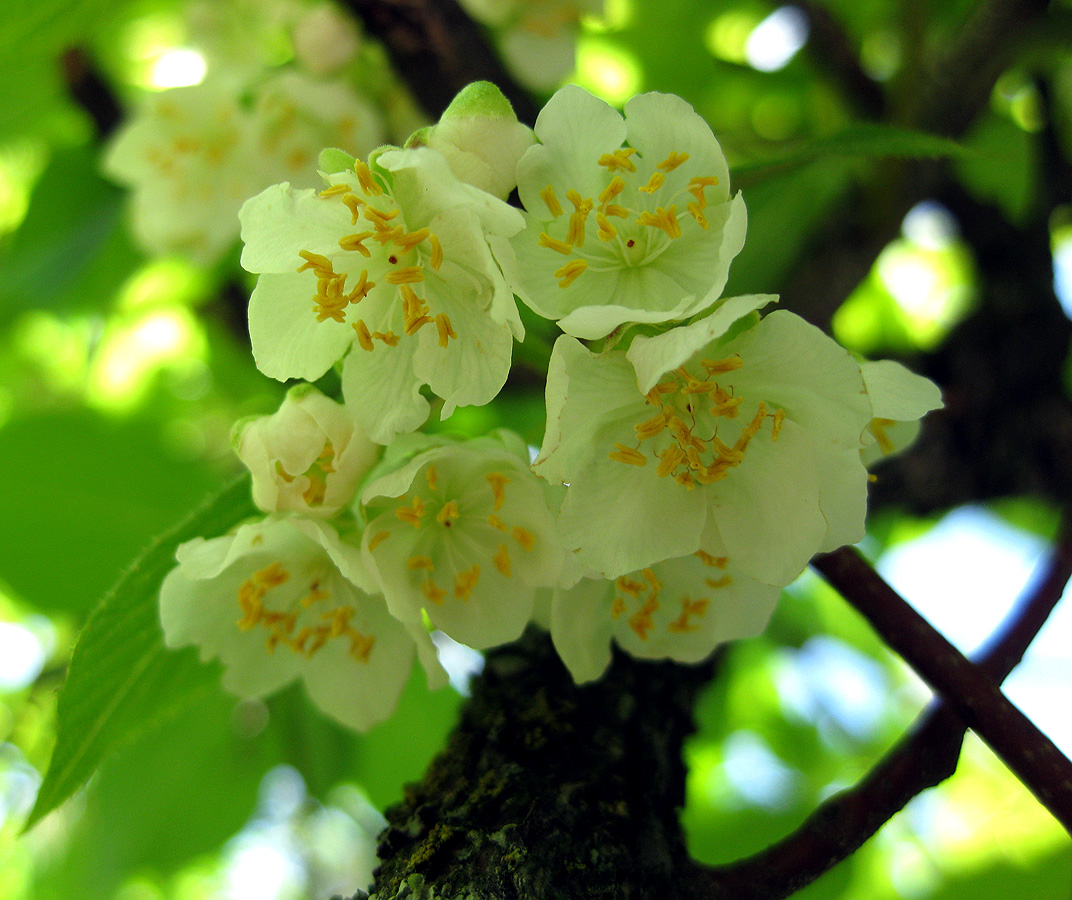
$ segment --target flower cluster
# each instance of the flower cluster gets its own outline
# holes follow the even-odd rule
[[[863,537],[869,462],[907,446],[925,413],[941,405],[937,387],[896,364],[860,362],[816,328],[783,309],[761,315],[777,298],[765,295],[721,297],[729,266],[745,240],[744,200],[730,193],[727,163],[708,126],[680,98],[652,93],[633,98],[621,115],[575,86],[557,92],[529,133],[490,84],[463,91],[439,124],[416,133],[405,148],[380,148],[363,161],[331,149],[321,154],[321,190],[269,187],[242,207],[243,265],[259,276],[248,313],[258,368],[275,379],[317,379],[334,366],[341,374],[341,404],[306,384],[291,389],[277,414],[239,424],[235,449],[252,474],[254,499],[266,516],[223,537],[184,545],[162,592],[162,618],[170,643],[196,643],[225,662],[227,684],[240,693],[263,693],[298,675],[324,710],[358,728],[387,716],[416,655],[437,681],[430,628],[480,650],[515,639],[533,620],[548,626],[562,660],[578,682],[599,677],[610,661],[612,642],[639,657],[699,662],[720,644],[762,630],[783,587],[799,575],[813,555]],[[513,341],[525,337],[515,297],[561,331],[547,361],[545,435],[538,450],[506,430],[462,438],[420,431],[435,404],[444,420],[459,406],[488,404],[499,394],[510,371]],[[501,200],[516,186],[523,212]]]

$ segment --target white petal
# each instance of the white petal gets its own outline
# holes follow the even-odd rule
[[[873,361],[861,364],[863,376],[872,404],[873,416],[895,421],[906,422],[921,418],[928,412],[942,407],[941,391],[933,382],[912,372],[897,362],[888,360]]]
[[[412,431],[420,427],[428,417],[429,403],[420,393],[421,380],[413,372],[413,356],[417,343],[411,339],[401,341],[395,348],[377,344],[371,352],[358,348],[349,354],[344,361],[342,376],[343,393],[348,405],[353,408],[360,423],[373,441],[388,445],[396,435]]]
[[[287,183],[272,186],[246,201],[239,212],[242,239],[245,245],[241,257],[242,268],[255,273],[291,273],[303,264],[299,252],[303,250],[329,257],[340,253],[339,238],[352,232],[349,209],[335,200],[320,197],[311,189],[295,190]]]
[[[613,596],[613,584],[603,579],[583,579],[575,586],[567,590],[556,591],[552,600],[551,621],[551,635],[556,650],[577,684],[599,679],[611,662],[612,622],[609,609]]]

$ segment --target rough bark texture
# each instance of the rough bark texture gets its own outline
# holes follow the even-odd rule
[[[617,657],[607,676],[595,684],[577,687],[558,659],[547,636],[532,630],[520,643],[491,653],[451,738],[419,784],[410,786],[402,803],[387,812],[389,826],[381,837],[377,897],[413,896],[507,900],[526,898],[643,900],[668,897],[667,889],[689,865],[676,813],[684,801],[683,739],[693,731],[692,711],[696,695],[713,674],[713,664],[689,667]]]

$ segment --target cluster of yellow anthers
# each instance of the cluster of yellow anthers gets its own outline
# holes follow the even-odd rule
[[[721,360],[700,360],[706,377],[698,379],[683,366],[674,370],[669,380],[658,383],[646,396],[646,403],[660,409],[655,416],[634,426],[637,442],[636,448],[617,443],[609,456],[614,461],[645,467],[649,458],[638,449],[646,441],[651,441],[650,450],[653,459],[659,459],[657,473],[661,477],[672,476],[677,483],[689,489],[721,480],[743,460],[748,446],[768,417],[772,419],[771,440],[777,442],[785,415],[784,408],[769,412],[765,402],[760,400],[756,413],[731,447],[719,439],[717,420],[721,417],[736,419],[742,399],[720,385],[713,377],[739,369],[743,363],[739,356],[731,356]],[[713,429],[710,437],[698,437],[697,415]],[[702,398],[707,399],[713,405],[704,408]]]
[[[682,232],[677,205],[657,206],[654,212],[646,210],[639,212],[618,202],[629,187],[625,179],[638,171],[631,157],[637,152],[631,148],[623,148],[599,157],[597,163],[612,175],[609,183],[596,200],[584,197],[573,188],[565,196],[574,209],[568,218],[565,236],[560,240],[543,231],[539,236],[538,245],[572,258],[553,273],[562,289],[568,287],[593,264],[616,268],[622,265],[642,266],[666,247],[669,241],[652,242],[652,233],[661,230],[670,241],[681,237]],[[703,212],[707,205],[705,188],[719,184],[715,176],[698,176],[690,179],[686,190],[694,198],[686,204],[687,212],[703,230],[708,230],[709,224]],[[653,196],[666,182],[666,174],[675,170],[689,159],[689,154],[673,151],[661,162],[643,186],[634,185],[633,190]],[[605,244],[617,245],[618,251],[611,259],[598,253],[579,253],[585,244],[589,217],[595,211],[596,237]],[[566,214],[551,184],[539,193],[551,215],[557,220]],[[641,232],[611,223],[614,217],[641,226]],[[645,235],[641,251],[634,251],[640,234]]]
[[[642,581],[628,576],[622,576],[615,579],[616,594],[611,610],[613,619],[617,619],[627,612],[632,602],[640,606],[627,620],[628,626],[643,640],[648,640],[654,626],[654,615],[661,607],[660,595],[663,586],[651,568],[646,568],[640,571]],[[703,618],[711,602],[709,598],[694,599],[685,593],[680,600],[681,611],[677,618],[668,623],[667,629],[672,635],[696,630],[700,626],[692,618]],[[728,564],[728,557],[716,557],[699,549],[695,554],[704,565],[722,571]],[[703,580],[707,587],[715,589],[727,586],[731,583],[730,577],[724,573],[718,577],[708,577]]]
[[[324,445],[323,449],[318,457],[303,475],[308,479],[309,485],[302,493],[302,497],[309,506],[318,506],[324,502],[326,491],[326,479],[327,475],[336,471],[333,464],[335,452],[332,444],[329,439]],[[292,483],[296,476],[286,471],[281,462],[276,461],[276,472],[285,483]]]
[[[256,572],[239,587],[238,602],[245,616],[236,624],[244,632],[259,625],[268,629],[267,648],[272,652],[279,643],[310,658],[330,640],[341,637],[348,638],[350,642],[349,655],[357,661],[367,663],[375,641],[374,637],[358,631],[349,623],[356,611],[352,606],[342,605],[320,613],[314,620],[316,624],[298,627],[298,620],[316,614],[304,612],[331,599],[330,593],[322,588],[318,580],[312,581],[308,594],[293,603],[288,611],[267,609],[263,602],[268,592],[290,580],[290,573],[277,561]]]
[[[351,185],[344,183],[333,184],[320,192],[319,197],[326,199],[338,198],[351,211],[351,225],[356,226],[361,218],[372,228],[344,236],[337,241],[342,249],[358,253],[366,259],[373,260],[373,250],[364,243],[371,240],[380,246],[372,267],[381,271],[384,282],[397,288],[402,305],[403,332],[407,337],[415,334],[425,325],[435,321],[441,348],[448,346],[449,340],[457,337],[447,314],[441,313],[431,317],[428,305],[413,288],[425,280],[424,257],[434,271],[438,271],[443,263],[443,249],[437,236],[425,227],[409,233],[397,220],[402,210],[393,206],[365,163],[359,160],[353,165],[364,198],[353,192]],[[319,323],[328,319],[345,323],[347,306],[359,304],[378,283],[369,279],[369,268],[362,269],[351,291],[346,290],[347,273],[335,273],[331,259],[304,249],[298,253],[305,262],[296,271],[312,270],[317,277],[317,292],[313,299],[313,310]],[[361,318],[350,323],[356,333],[359,347],[372,352],[376,339],[393,348],[402,337],[391,330],[384,332],[370,330]]]
[[[424,471],[428,492],[416,491],[401,498],[405,502],[395,510],[395,517],[417,529],[424,527],[426,519],[433,520],[441,527],[448,530],[467,512],[460,509],[457,499],[444,499],[440,490],[436,469],[433,463]],[[522,526],[509,526],[498,515],[505,501],[506,486],[511,480],[501,472],[490,472],[485,477],[491,496],[494,511],[484,517],[484,521],[493,528],[512,539],[527,553],[535,548],[536,535]],[[421,587],[422,593],[432,604],[441,605],[447,597],[447,590],[439,586],[434,578],[435,566],[431,557],[423,555],[410,556],[407,562],[408,570],[426,572]],[[480,563],[475,563],[455,576],[452,596],[463,601],[468,600],[478,583],[481,570]],[[512,562],[508,539],[499,543],[491,560],[496,569],[506,577],[512,577]],[[369,542],[370,551],[392,535],[390,531],[379,531]]]

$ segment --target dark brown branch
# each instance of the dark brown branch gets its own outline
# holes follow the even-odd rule
[[[117,128],[122,119],[123,113],[118,99],[85,50],[80,47],[72,47],[63,54],[61,62],[65,82],[70,95],[94,122],[99,140],[105,139]]]
[[[1020,710],[1007,700],[993,680],[965,657],[904,600],[877,574],[855,548],[845,547],[816,559],[812,564],[873,626],[889,647],[899,654],[949,705],[960,719],[984,740],[1046,808],[1072,833],[1072,763]]]
[[[780,900],[805,886],[856,851],[915,796],[951,776],[956,768],[966,727],[949,706],[939,701],[920,717],[913,729],[894,746],[858,784],[829,798],[798,829],[779,842],[749,858],[718,867],[697,867],[694,878],[699,888],[692,895],[710,900],[746,896],[753,900]],[[978,665],[998,684],[1014,669],[1060,599],[1072,573],[1072,529],[1065,524],[1060,531],[1042,573],[982,652]]]
[[[479,26],[467,17],[455,0],[343,0],[345,6],[361,19],[368,31],[384,43],[396,68],[430,117],[436,120],[458,92],[472,81],[485,80],[494,82],[512,104],[519,119],[530,125],[534,123],[538,110],[532,99],[509,75]]]

